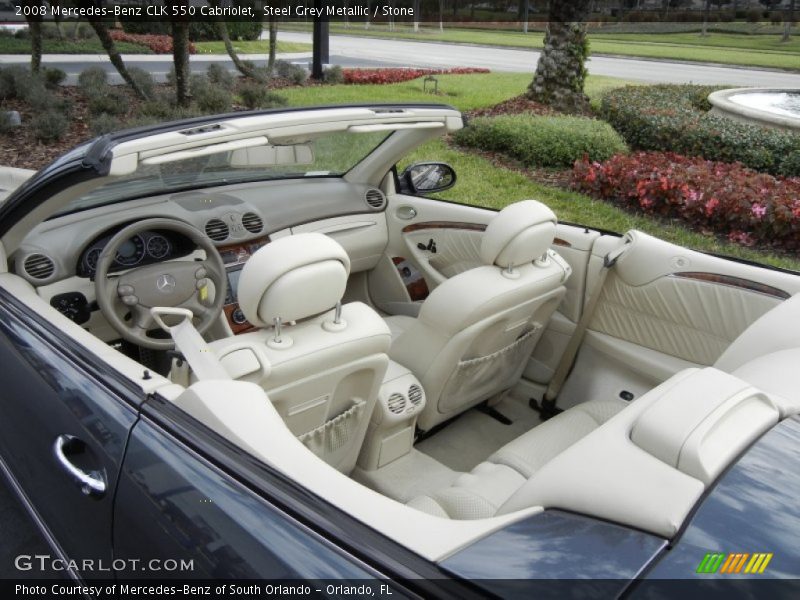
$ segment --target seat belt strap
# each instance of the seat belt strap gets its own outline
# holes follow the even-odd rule
[[[571,369],[583,339],[593,316],[609,271],[614,267],[618,260],[630,247],[628,242],[611,252],[604,257],[603,266],[582,314],[558,364],[545,392],[542,404],[549,404],[551,408],[555,406],[555,401],[562,388]]]
[[[198,380],[228,380],[232,379],[228,373],[192,323],[193,313],[188,309],[169,307],[153,307],[150,312],[157,324],[163,329],[170,334],[175,343],[176,349],[181,353]],[[170,326],[166,325],[162,317],[167,315],[185,317],[176,325]]]

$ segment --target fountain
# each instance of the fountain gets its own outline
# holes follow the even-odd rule
[[[790,89],[756,88],[737,88],[718,91],[709,95],[709,101],[712,105],[712,112],[723,115],[741,121],[800,133],[800,88]]]

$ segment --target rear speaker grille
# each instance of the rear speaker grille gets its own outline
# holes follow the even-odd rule
[[[228,238],[230,233],[228,225],[221,220],[216,218],[208,221],[205,226],[205,234],[211,239],[215,241],[223,241]]]

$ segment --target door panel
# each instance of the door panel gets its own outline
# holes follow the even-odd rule
[[[135,392],[121,383],[112,386],[97,365],[78,363],[69,348],[69,342],[50,335],[36,316],[30,313],[4,290],[0,290],[3,310],[0,320],[0,380],[4,383],[0,395],[0,456],[40,519],[44,523],[67,557],[80,561],[85,559],[102,560],[108,565],[111,559],[111,526],[113,494],[129,431],[136,419]],[[86,493],[76,481],[80,471],[105,484],[105,492]],[[55,445],[59,436],[72,436],[63,444],[61,462],[56,458]],[[95,571],[81,573],[84,578],[107,577],[108,573]]]
[[[793,274],[750,265],[703,254],[663,241],[637,231],[626,234],[632,245],[608,275],[576,363],[559,399],[559,405],[564,407],[599,396],[617,396],[622,389],[637,395],[649,386],[654,386],[686,367],[713,365],[725,349],[755,320],[793,294],[800,292],[800,277]],[[587,275],[587,295],[592,292],[604,256],[621,242],[613,236],[602,236],[595,241]],[[595,382],[601,379],[611,383],[599,389]]]

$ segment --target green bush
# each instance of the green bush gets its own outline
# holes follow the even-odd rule
[[[455,139],[458,144],[479,149],[500,152],[518,160],[528,167],[570,167],[578,160],[588,156],[590,161],[603,161],[614,155],[627,152],[627,147],[619,135],[606,123],[590,118],[566,116],[541,116],[522,114],[475,119],[465,128],[456,133]]]
[[[46,143],[58,141],[66,133],[69,124],[68,117],[62,113],[50,110],[38,114],[31,119],[30,126],[32,132],[36,140]]]
[[[226,67],[219,63],[211,63],[207,68],[206,75],[211,84],[225,90],[232,90],[235,83],[235,77]]]
[[[89,97],[103,92],[108,84],[108,76],[105,70],[97,65],[84,70],[79,74],[78,81],[78,86],[80,90],[85,96]]]
[[[229,90],[212,85],[208,85],[195,91],[194,96],[197,107],[204,113],[210,114],[221,113],[230,111],[232,102],[232,95]]]
[[[302,67],[283,60],[277,60],[274,66],[274,70],[277,76],[283,79],[286,79],[295,84],[304,84],[308,77],[307,71]]]
[[[169,119],[174,110],[174,97],[169,94],[157,94],[152,99],[145,101],[140,104],[138,114],[144,118],[152,118],[157,120],[162,119]]]
[[[122,121],[118,118],[112,115],[104,113],[93,118],[90,123],[90,129],[95,136],[99,136],[122,129]]]
[[[263,108],[270,108],[284,106],[287,104],[287,99],[281,95],[271,91],[262,84],[257,82],[247,83],[242,85],[239,90],[239,94],[242,104],[250,109]]]
[[[129,97],[122,91],[111,86],[107,86],[104,91],[96,93],[88,99],[88,110],[91,115],[96,117],[103,114],[114,115],[123,115],[128,111]]]
[[[31,78],[30,72],[26,69],[20,66],[10,66],[12,67],[0,68],[0,99],[11,99],[23,96],[19,92],[20,86],[26,81]]]
[[[325,83],[330,84],[343,84],[345,80],[343,71],[341,66],[335,65],[324,70],[324,79]]]
[[[42,70],[42,74],[44,78],[44,82],[47,88],[52,89],[56,89],[66,80],[67,76],[66,72],[60,69],[51,67],[47,67]]]
[[[742,122],[709,112],[708,94],[720,88],[706,86],[684,85],[627,86],[608,92],[602,99],[601,113],[634,149],[670,152],[724,162],[738,162],[757,170],[780,175],[800,176],[800,165],[796,155],[800,150],[800,135],[793,133]]]
[[[152,98],[154,96],[155,88],[155,81],[152,75],[143,69],[136,67],[129,67],[128,71],[131,77],[141,90],[148,98]]]

